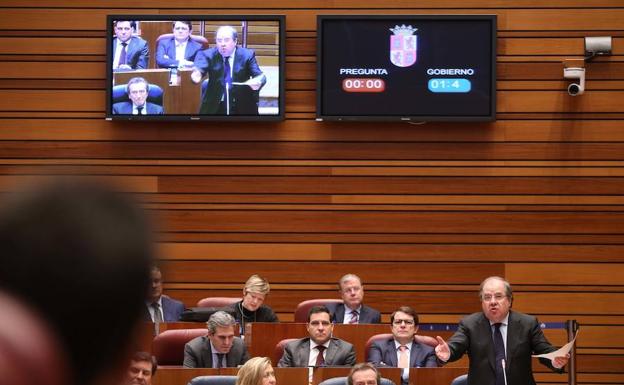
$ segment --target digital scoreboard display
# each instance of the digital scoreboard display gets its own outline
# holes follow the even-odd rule
[[[495,121],[496,105],[496,15],[446,15],[352,16],[318,15],[317,96],[317,120],[375,120],[398,121]]]

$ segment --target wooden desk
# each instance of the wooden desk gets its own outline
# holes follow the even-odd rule
[[[117,72],[113,73],[113,85],[126,84],[132,77],[142,77],[147,80],[149,84],[155,84],[159,86],[163,89],[163,106],[165,114],[185,114],[196,115],[199,111],[201,91],[200,84],[193,83],[190,77],[191,69],[178,69],[179,85],[169,85],[170,69],[146,69],[140,70]]]
[[[265,356],[270,357],[275,361],[275,347],[280,340],[288,338],[303,338],[308,336],[308,334],[305,323],[250,323],[246,325],[245,339],[249,352],[251,356]],[[365,346],[368,339],[375,334],[390,333],[390,325],[386,324],[363,324],[359,325],[339,324],[335,324],[333,332],[333,336],[344,340],[353,344],[356,351],[357,362],[365,362]],[[451,336],[453,332],[448,331],[440,332],[431,332],[425,331],[419,334],[432,336],[439,335],[446,339]],[[462,367],[466,364],[460,364]]]
[[[236,375],[239,368],[224,368],[220,369],[206,368],[201,368],[159,367],[155,376],[152,381],[152,385],[187,385],[190,380],[197,376],[210,375]],[[277,385],[304,385],[308,384],[308,368],[280,368],[274,367]]]
[[[441,367],[439,368],[410,368],[409,377],[409,385],[449,385],[453,379],[460,375],[468,373],[468,367]]]

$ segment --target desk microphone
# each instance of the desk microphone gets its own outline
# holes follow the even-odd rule
[[[230,98],[229,91],[230,93],[229,87],[230,89],[230,84],[226,82],[225,85],[225,89],[226,107],[226,115],[230,115]]]
[[[501,363],[503,371],[504,381],[505,385],[507,385],[506,370],[506,366],[505,359],[501,359]]]

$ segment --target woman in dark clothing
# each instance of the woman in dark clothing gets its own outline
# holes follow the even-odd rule
[[[271,308],[263,303],[270,290],[270,286],[267,280],[257,275],[252,275],[247,281],[243,290],[243,300],[235,303],[231,307],[236,314],[235,317],[239,324],[241,329],[241,336],[245,331],[245,324],[252,322],[279,322],[278,318]]]

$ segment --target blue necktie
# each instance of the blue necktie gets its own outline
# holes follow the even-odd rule
[[[506,358],[505,349],[501,331],[500,330],[502,323],[495,323],[494,326],[493,343],[494,341],[495,358],[496,380],[495,385],[505,385],[503,369],[502,364],[502,360]]]
[[[126,63],[127,59],[127,53],[126,46],[129,44],[125,42],[123,42],[122,44],[121,42],[122,48],[122,49],[120,53],[118,65],[128,64]]]
[[[220,368],[224,367],[223,364],[223,359],[225,355],[224,353],[217,353],[217,362],[215,367],[218,368]]]

